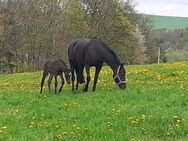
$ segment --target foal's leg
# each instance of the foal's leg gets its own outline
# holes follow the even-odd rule
[[[45,79],[48,74],[46,71],[43,71],[43,75],[41,81],[41,86],[40,93],[42,93],[42,91]]]
[[[92,91],[95,91],[96,87],[96,85],[98,78],[99,73],[102,67],[102,65],[98,66],[96,66],[95,74],[93,87]]]
[[[59,76],[55,74],[55,95],[57,92],[57,82],[58,84],[57,80],[57,76]]]
[[[86,67],[87,80],[85,87],[83,91],[83,92],[87,92],[88,91],[88,87],[90,80],[90,67],[91,66],[87,65],[86,65],[85,69]]]
[[[59,92],[59,94],[62,90],[64,83],[64,79],[62,74],[59,75],[62,81],[61,88],[60,86]]]
[[[48,86],[50,93],[51,91],[50,85],[53,78],[53,74],[50,74],[48,81]]]

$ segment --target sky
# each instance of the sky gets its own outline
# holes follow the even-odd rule
[[[136,4],[135,10],[136,9],[139,13],[148,14],[159,15],[170,16],[187,17],[188,17],[188,0],[135,0]]]

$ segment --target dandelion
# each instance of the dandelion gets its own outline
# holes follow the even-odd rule
[[[146,119],[146,115],[142,115],[141,119],[145,120]]]
[[[177,116],[173,116],[173,118],[177,119],[179,117]]]
[[[176,122],[179,123],[182,121],[178,119]]]
[[[31,122],[32,126],[34,123],[35,122]]]
[[[7,127],[8,126],[3,126],[2,129],[6,129]]]
[[[114,130],[110,129],[108,131],[112,132]]]
[[[56,129],[57,128],[61,127],[59,125],[55,125]]]
[[[19,111],[19,109],[15,109],[16,113],[20,112]]]

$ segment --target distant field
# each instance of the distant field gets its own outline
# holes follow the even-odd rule
[[[104,67],[101,72],[97,87],[96,92],[89,92],[85,94],[82,93],[83,85],[79,87],[79,90],[73,95],[71,91],[71,86],[66,85],[61,95],[48,94],[47,83],[45,83],[44,94],[40,96],[39,92],[41,72],[4,75],[0,75],[0,141],[188,141],[188,62],[178,62],[180,63],[153,65],[127,66],[128,89],[120,91],[113,81],[112,77],[112,73],[109,67]],[[92,70],[92,79],[94,74]],[[91,84],[89,88],[91,89]]]
[[[165,28],[169,29],[173,29],[186,28],[188,27],[188,17],[176,17],[164,16],[148,15],[149,16],[150,16],[153,21],[154,25],[154,28],[157,29]]]

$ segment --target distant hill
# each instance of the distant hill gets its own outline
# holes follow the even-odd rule
[[[152,15],[148,15],[146,16],[150,16],[153,21],[154,27],[154,29],[162,29],[160,28],[174,29],[187,28],[188,26],[188,17],[179,17],[163,16]]]

